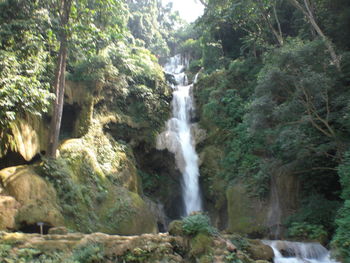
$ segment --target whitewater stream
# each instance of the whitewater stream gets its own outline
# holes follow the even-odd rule
[[[182,172],[182,191],[184,206],[184,217],[195,211],[201,211],[202,207],[199,184],[199,179],[198,156],[195,150],[195,144],[192,132],[191,116],[194,111],[194,106],[192,92],[193,84],[188,84],[187,76],[184,72],[187,62],[182,60],[180,55],[171,58],[164,68],[166,73],[173,75],[177,84],[173,86],[172,115],[171,119],[168,120],[166,126],[167,130],[158,136],[157,145],[157,149],[167,149],[175,155],[177,168]]]
[[[274,253],[274,263],[340,263],[335,261],[330,258],[330,252],[324,247],[318,243],[307,243],[284,241],[264,241],[264,243],[268,245],[273,249]]]

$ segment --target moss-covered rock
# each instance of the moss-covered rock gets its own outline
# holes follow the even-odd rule
[[[103,133],[102,125],[99,121],[95,120],[91,126],[88,133],[83,137],[79,139],[71,139],[64,142],[59,149],[61,158],[66,160],[74,175],[73,176],[78,179],[83,174],[95,174],[98,178],[102,179],[106,177],[131,191],[138,193],[140,188],[139,181],[133,155],[132,154],[125,145],[120,144],[110,137]]]
[[[177,253],[177,248],[181,247],[185,244],[181,238],[177,237],[173,237],[166,234],[133,236],[128,237],[115,235],[112,236],[100,233],[96,233],[88,235],[77,233],[73,233],[65,235],[28,235],[16,233],[0,233],[0,257],[7,262],[51,262],[55,263],[64,262],[106,262],[110,261],[115,262],[174,262],[184,262],[183,257]]]
[[[185,234],[183,228],[183,221],[181,220],[174,220],[169,224],[168,231],[170,235],[177,236],[185,236]]]
[[[271,247],[267,245],[266,245],[260,240],[249,240],[249,244],[246,248],[247,252],[252,259],[257,260],[263,260],[270,261],[272,262],[274,255],[274,253]]]
[[[246,189],[243,184],[238,183],[228,188],[226,193],[227,199],[228,217],[229,215],[228,227],[228,231],[232,233],[236,232],[242,234],[255,234],[260,233],[261,236],[266,230],[265,223],[267,214],[266,203],[262,201],[252,197],[246,192]]]
[[[134,157],[128,147],[117,142],[111,137],[103,133],[102,124],[95,119],[87,134],[81,138],[66,140],[59,148],[59,157],[55,160],[44,160],[41,169],[41,174],[51,181],[57,190],[65,221],[65,225],[70,229],[86,233],[95,232],[130,235],[157,232],[156,218],[140,195],[140,184],[135,165]]]
[[[17,226],[35,224],[38,222],[44,222],[49,225],[54,226],[58,226],[63,224],[63,219],[57,200],[55,188],[37,174],[31,166],[18,166],[4,169],[0,171],[0,180],[6,194],[15,198],[19,202],[20,206],[16,214],[15,221]]]
[[[108,196],[98,212],[102,225],[99,231],[106,233],[126,235],[133,235],[145,233],[157,233],[157,226],[155,217],[149,209],[143,199],[138,195],[123,188],[111,186],[113,187],[109,192]]]
[[[210,254],[212,251],[213,241],[213,237],[212,237],[207,234],[203,233],[200,233],[190,240],[190,255],[195,258],[201,258],[206,255]]]
[[[227,224],[227,211],[225,190],[227,186],[227,182],[223,178],[219,176],[222,170],[221,162],[224,154],[221,148],[214,145],[213,146],[210,138],[205,142],[205,146],[200,151],[200,161],[201,163],[200,168],[201,178],[205,200],[206,205],[214,226],[220,229],[226,228]]]

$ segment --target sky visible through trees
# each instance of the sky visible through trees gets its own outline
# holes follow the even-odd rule
[[[181,18],[188,22],[192,22],[198,18],[199,16],[203,14],[204,8],[202,4],[199,1],[195,0],[162,0],[165,5],[171,2],[173,3],[173,9],[179,11]]]

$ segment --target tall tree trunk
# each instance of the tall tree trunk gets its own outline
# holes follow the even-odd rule
[[[319,36],[323,39],[330,54],[332,61],[339,71],[340,69],[340,62],[338,56],[337,56],[334,48],[332,43],[328,37],[326,36],[318,25],[314,17],[314,15],[311,8],[309,0],[303,0],[305,8],[297,1],[299,0],[289,0],[292,4],[293,5],[301,11],[309,21],[312,26]]]
[[[277,2],[276,0],[273,4],[273,10],[275,18],[275,20],[277,24],[278,28],[278,32],[280,37],[282,41],[281,40],[282,46],[284,41],[283,39],[283,35],[281,26],[280,21],[278,17],[277,10],[276,5],[277,7]]]
[[[260,10],[262,16],[267,26],[270,28],[271,32],[274,36],[279,45],[279,46],[283,46],[284,42],[284,41],[281,28],[277,14],[276,7],[275,8],[276,3],[273,3],[273,9],[276,22],[278,26],[278,31],[276,30],[274,26],[269,19],[270,14],[264,9],[264,7],[260,1],[256,1],[257,4]]]
[[[53,114],[50,127],[49,143],[48,152],[48,156],[52,158],[56,158],[56,154],[59,140],[59,136],[61,124],[63,109],[64,100],[65,80],[65,73],[67,56],[68,48],[68,39],[67,35],[66,28],[68,24],[71,5],[72,0],[60,0],[60,24],[61,28],[60,37],[60,46],[57,64],[55,75],[54,86],[56,97],[53,110]]]

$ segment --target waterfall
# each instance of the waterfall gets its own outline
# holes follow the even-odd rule
[[[307,243],[284,241],[264,241],[265,244],[270,246],[273,250],[274,254],[274,263],[306,263],[304,262],[313,263],[338,263],[330,258],[330,253],[328,250],[318,243]]]
[[[185,210],[185,216],[195,211],[200,211],[202,207],[200,195],[199,180],[198,156],[195,150],[195,144],[191,130],[191,116],[194,111],[194,106],[192,92],[193,84],[188,85],[187,75],[183,72],[186,67],[187,62],[182,60],[180,55],[171,58],[169,62],[164,67],[166,72],[173,75],[177,83],[173,88],[172,113],[172,118],[167,121],[166,127],[166,131],[159,135],[157,141],[157,149],[166,149],[175,154],[177,168],[182,172],[182,185],[183,199]]]

